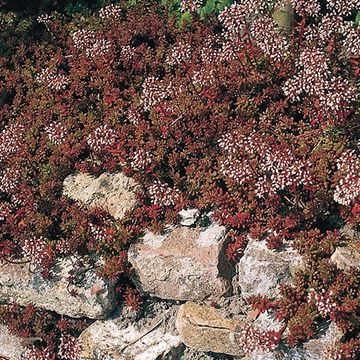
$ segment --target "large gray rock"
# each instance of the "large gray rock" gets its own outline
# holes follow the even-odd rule
[[[7,263],[0,265],[0,303],[17,303],[21,305],[25,305],[31,303],[38,307],[55,312],[77,318],[82,317],[97,319],[105,318],[112,310],[116,305],[113,282],[103,280],[96,275],[96,271],[93,267],[80,273],[75,272],[76,285],[69,286],[67,279],[74,269],[75,258],[65,258],[59,260],[54,267],[52,276],[48,279],[44,279],[37,269],[32,269],[30,264],[13,264]],[[70,290],[76,291],[76,297],[70,294]]]
[[[245,323],[241,320],[226,318],[222,317],[219,311],[212,307],[199,305],[192,302],[188,302],[180,306],[177,314],[176,323],[176,327],[180,334],[182,340],[186,346],[200,351],[222,353],[237,356],[243,356],[243,352],[238,341],[239,334]]]
[[[15,360],[20,359],[21,355],[25,353],[26,349],[25,345],[24,340],[10,333],[8,329],[5,325],[0,325],[0,358],[10,359],[11,360]]]
[[[215,298],[220,297],[228,292],[230,288],[230,281],[225,277],[230,277],[231,273],[223,250],[225,230],[222,226],[213,223],[207,228],[199,228],[178,227],[169,229],[165,234],[159,236],[149,232],[139,241],[131,246],[128,253],[128,259],[134,269],[134,280],[141,291],[160,298],[175,300],[201,300],[211,297]]]
[[[90,208],[95,207],[100,207],[107,211],[116,219],[121,220],[127,211],[133,210],[137,203],[136,198],[136,192],[140,190],[139,185],[131,178],[127,177],[121,173],[116,173],[112,174],[104,173],[96,178],[90,174],[77,172],[77,173],[70,175],[64,180],[63,187],[63,194],[74,200],[79,202]]]
[[[166,309],[158,310],[152,313],[137,321],[130,321],[125,317],[119,316],[106,320],[98,320],[82,333],[79,339],[83,346],[82,357],[86,359],[130,360],[145,360],[174,359],[177,352],[182,349],[182,344],[181,339],[174,326],[175,314],[177,307],[173,306]]]
[[[302,266],[303,259],[296,251],[289,247],[281,251],[275,251],[267,248],[265,240],[261,241],[251,240],[246,249],[236,268],[237,272],[237,282],[243,297],[254,295],[262,295],[271,298],[276,298],[279,294],[279,285],[283,282],[291,282],[293,275],[298,268]]]

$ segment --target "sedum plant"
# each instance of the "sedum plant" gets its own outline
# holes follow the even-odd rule
[[[338,270],[328,261],[336,247],[350,241],[338,231],[345,226],[358,227],[360,212],[358,80],[359,70],[359,30],[356,20],[359,1],[251,1],[233,3],[186,1],[173,3],[143,2],[136,4],[110,3],[87,15],[75,11],[66,13],[52,12],[22,19],[20,14],[4,14],[3,33],[0,56],[0,262],[20,261],[24,256],[42,271],[43,276],[51,276],[52,264],[57,257],[73,255],[86,259],[90,255],[103,256],[105,263],[98,273],[119,280],[119,294],[129,306],[138,309],[142,303],[130,282],[126,254],[129,244],[146,229],[160,231],[166,222],[176,222],[178,210],[193,205],[203,211],[214,210],[214,217],[229,230],[227,254],[231,261],[238,261],[247,245],[247,235],[257,239],[266,237],[269,248],[276,250],[288,241],[304,255],[308,264],[292,287],[284,286],[279,301],[266,300],[259,302],[274,310],[285,325],[281,334],[268,334],[267,340],[253,330],[241,339],[249,348],[274,349],[280,341],[293,346],[316,336],[320,321],[332,319],[344,332],[342,342],[330,355],[340,359],[355,359],[359,348],[358,270]],[[75,170],[94,173],[122,171],[142,183],[146,191],[139,198],[139,207],[118,223],[101,209],[86,210],[62,195],[62,181]],[[47,337],[44,324],[31,320],[25,336],[35,333],[42,339],[30,352],[51,351],[59,358],[71,347],[73,332],[61,334],[59,326]],[[21,308],[4,308],[1,318],[16,325]],[[179,12],[192,20],[179,29]]]

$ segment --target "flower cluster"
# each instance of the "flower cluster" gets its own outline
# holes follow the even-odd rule
[[[298,72],[284,83],[283,88],[284,93],[293,101],[299,101],[301,94],[319,99],[319,106],[324,115],[336,114],[342,110],[346,109],[355,99],[355,88],[349,81],[340,77],[335,77],[331,75],[329,68],[329,62],[324,52],[315,48],[311,49],[307,48],[301,52],[296,65]]]
[[[360,46],[359,25],[356,29],[352,21],[345,21],[342,17],[331,14],[327,14],[322,17],[319,23],[308,27],[304,34],[307,41],[315,46],[320,46],[325,47],[332,44],[332,40],[337,39],[341,50],[341,54],[346,58],[357,55]]]
[[[96,34],[94,31],[83,29],[82,29],[75,31],[72,35],[72,39],[75,48],[81,50],[86,48],[92,45],[96,40]]]
[[[48,14],[42,14],[38,16],[36,20],[37,20],[38,23],[42,23],[46,25],[48,25],[52,20],[52,16]]]
[[[266,151],[260,165],[261,168],[264,173],[271,173],[270,177],[271,185],[270,191],[275,192],[284,189],[287,187],[291,187],[303,185],[311,185],[311,175],[310,173],[311,163],[298,160],[294,157],[290,149],[272,148],[274,149]],[[265,194],[261,190],[256,192],[259,197],[263,197]]]
[[[150,186],[148,190],[153,204],[156,205],[164,207],[174,205],[178,202],[180,195],[180,191],[177,189],[171,188],[165,183],[163,183],[157,180]]]
[[[194,12],[196,11],[202,6],[203,0],[181,0],[180,6],[181,10],[181,12]]]
[[[359,342],[357,341],[351,341],[348,343],[342,343],[339,341],[334,342],[336,343],[326,345],[322,352],[322,356],[324,359],[331,360],[342,360],[344,359],[348,360],[357,359],[359,354]]]
[[[341,176],[335,188],[334,195],[334,200],[340,204],[349,206],[360,194],[360,158],[354,150],[346,150],[337,161],[337,168]]]
[[[119,5],[113,4],[111,4],[104,7],[99,10],[99,14],[100,18],[105,19],[119,19],[121,15],[121,8]]]
[[[337,310],[338,304],[334,301],[333,296],[333,292],[331,291],[327,292],[323,289],[321,293],[317,293],[314,289],[310,289],[308,296],[308,302],[314,302],[317,309],[319,313],[322,317],[326,317],[331,315],[333,311]]]
[[[192,54],[191,45],[188,43],[181,40],[179,43],[173,46],[167,58],[167,63],[172,66],[177,65],[179,65],[183,63],[187,63],[191,58]]]
[[[42,236],[38,237],[33,237],[26,239],[25,240],[22,246],[22,252],[24,257],[28,259],[34,264],[37,266],[41,267],[45,258],[47,257],[46,252],[47,254],[47,240]]]
[[[135,170],[143,170],[147,168],[152,162],[153,158],[152,154],[148,151],[142,149],[138,149],[140,150],[136,151],[133,157],[130,166]]]
[[[268,56],[273,60],[278,61],[278,62],[282,60],[287,56],[289,48],[289,44],[285,37],[280,35],[277,29],[277,26],[274,20],[269,17],[264,16],[254,20],[251,25],[250,30],[251,36],[254,43]]]
[[[153,77],[149,77],[145,79],[142,88],[143,88],[141,98],[141,103],[145,111],[146,110],[150,110],[154,106],[158,104],[168,96],[168,88],[164,85],[164,81],[157,79]]]
[[[348,21],[349,22],[344,22],[341,28],[341,33],[343,34],[342,49],[342,54],[343,54],[345,58],[349,58],[351,56],[357,56],[360,46],[360,38],[359,34],[360,30],[360,27],[354,28],[354,26],[352,22]]]
[[[15,169],[7,168],[0,177],[0,192],[5,192],[3,193],[11,194],[17,191],[19,183],[20,183],[20,177],[21,175],[19,169]]]
[[[85,49],[85,53],[87,57],[94,57],[92,58],[99,57],[103,57],[109,52],[111,48],[111,44],[108,40],[103,38],[99,38],[90,46]]]
[[[308,16],[316,17],[319,13],[321,9],[320,2],[321,1],[315,0],[291,0],[291,4],[294,10],[298,13],[302,15],[305,14]]]
[[[110,41],[102,37],[99,37],[95,32],[90,30],[80,29],[72,34],[72,38],[75,48],[79,50],[83,50],[86,56],[92,58],[105,56],[110,50],[112,46],[111,45]]]
[[[69,80],[66,76],[62,74],[58,74],[54,69],[46,68],[47,69],[42,69],[39,74],[36,75],[36,81],[40,84],[44,84],[54,91],[61,91],[66,89],[66,88],[69,84]]]
[[[276,349],[280,340],[281,336],[280,332],[273,331],[263,332],[254,327],[251,323],[247,323],[241,331],[238,341],[243,350],[245,354],[251,354],[256,351],[265,352],[272,351]]]
[[[218,141],[219,147],[225,152],[230,155],[233,155],[246,153],[252,155],[257,153],[261,153],[265,152],[268,147],[260,137],[254,132],[248,135],[243,135],[236,131],[232,132],[229,132],[223,135]]]
[[[220,57],[221,51],[221,47],[223,40],[219,35],[208,35],[204,40],[202,45],[200,54],[203,65],[209,65],[209,66],[213,65],[217,63]]]
[[[110,242],[113,238],[113,229],[91,223],[90,222],[89,227],[90,235],[96,242],[104,244]]]
[[[331,114],[335,114],[340,112],[343,110],[348,109],[351,102],[355,101],[356,97],[356,90],[354,86],[347,80],[340,77],[332,77],[329,82],[326,94],[319,94],[320,107],[327,113]]]
[[[343,19],[339,16],[335,16],[331,14],[327,14],[321,18],[318,24],[312,24],[312,26],[307,27],[305,31],[305,36],[307,41],[312,44],[317,45],[325,46],[332,38],[340,33],[342,25],[344,24]]]
[[[139,110],[130,108],[127,112],[127,119],[134,125],[140,124],[139,123],[141,119],[141,116]]]
[[[254,10],[252,9],[247,9],[245,4],[233,3],[230,7],[226,7],[219,15],[218,18],[224,27],[229,33],[236,34],[242,34],[244,31],[247,23],[246,22],[247,16],[251,13],[247,10]]]
[[[63,333],[60,339],[59,351],[59,355],[62,359],[67,360],[80,360],[81,358],[82,344],[74,337]]]
[[[30,349],[28,349],[22,357],[21,360],[54,360],[54,356],[51,353],[50,349],[48,348],[42,348],[40,349],[33,347]]]
[[[87,139],[87,143],[92,151],[97,152],[99,153],[104,151],[115,144],[117,136],[115,130],[110,128],[106,124],[101,126],[100,126],[94,130],[91,134],[88,135]]]
[[[239,184],[250,183],[254,184],[256,195],[261,198],[267,195],[274,195],[277,191],[302,185],[311,185],[311,172],[310,174],[311,163],[297,159],[289,148],[285,148],[277,144],[273,145],[269,144],[270,139],[263,139],[254,133],[247,136],[234,133],[226,133],[218,142],[220,146],[227,156],[220,163],[220,171],[224,176],[232,179]]]
[[[292,100],[300,100],[300,95],[304,93],[310,96],[325,96],[327,88],[329,84],[328,80],[331,74],[330,75],[328,60],[325,54],[321,50],[314,48],[313,49],[305,48],[301,52],[296,64],[296,68],[298,69],[298,73],[286,81],[283,87],[284,93]]]
[[[128,45],[121,47],[121,57],[123,61],[131,61],[133,58],[135,54],[135,48],[129,45]]]
[[[12,210],[11,206],[7,203],[1,202],[0,205],[0,221],[3,221],[11,214]]]
[[[11,156],[17,153],[21,148],[21,144],[25,128],[22,124],[14,124],[6,125],[0,133],[0,162],[3,162],[11,158]]]
[[[66,127],[61,123],[59,122],[52,122],[52,123],[47,126],[46,125],[45,131],[49,139],[49,141],[56,145],[58,145],[62,144],[65,140],[68,134]]]
[[[215,76],[215,70],[213,69],[204,69],[200,70],[195,70],[192,75],[192,80],[194,85],[202,87],[208,87],[214,85],[216,81]]]
[[[333,11],[337,14],[344,16],[351,14],[351,12],[355,9],[359,10],[360,6],[360,1],[358,0],[327,0],[327,5],[330,11],[332,10]]]

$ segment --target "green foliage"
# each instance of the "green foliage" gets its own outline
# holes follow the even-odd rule
[[[226,6],[230,6],[233,2],[233,0],[207,0],[204,5],[200,8],[199,13],[200,17],[203,19],[213,13],[217,14],[223,10]]]
[[[359,26],[360,22],[360,11],[358,11],[356,16],[355,23],[356,26]]]

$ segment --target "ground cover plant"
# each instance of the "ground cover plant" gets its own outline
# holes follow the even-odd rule
[[[283,286],[281,299],[274,301],[263,298],[249,299],[257,310],[273,309],[285,325],[283,331],[265,343],[272,350],[280,340],[292,347],[316,336],[319,322],[331,319],[345,332],[342,342],[328,352],[329,359],[355,359],[359,351],[359,270],[338,270],[329,260],[336,247],[351,241],[339,230],[345,227],[358,228],[360,216],[359,112],[358,107],[360,41],[357,16],[360,5],[359,0],[297,1],[252,1],[227,2],[184,0],[180,1],[105,3],[97,11],[74,6],[65,11],[22,15],[7,9],[0,13],[1,38],[0,45],[0,262],[31,261],[48,278],[55,258],[74,254],[84,263],[92,253],[104,257],[105,265],[98,270],[101,276],[119,279],[119,294],[129,306],[139,307],[141,300],[130,282],[126,254],[129,244],[145,230],[160,231],[166,223],[176,223],[178,211],[191,205],[204,211],[213,210],[215,218],[228,229],[229,244],[226,252],[230,261],[238,262],[246,247],[249,235],[256,239],[266,238],[268,248],[276,250],[289,241],[306,258],[307,266],[297,276],[295,286]],[[147,191],[139,196],[139,207],[119,223],[101,209],[87,210],[62,195],[62,180],[76,170],[96,174],[121,171],[140,182]],[[77,348],[74,338],[84,327],[83,323],[60,319],[32,307],[1,306],[1,319],[22,336],[36,338],[28,359],[75,359]],[[257,334],[243,342],[251,348]]]

